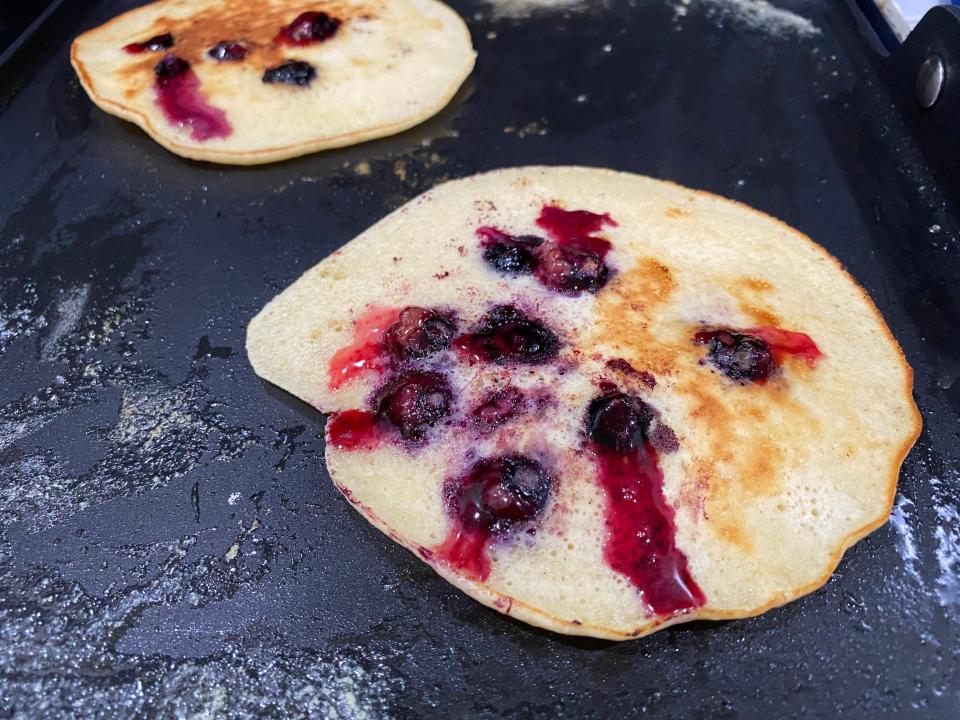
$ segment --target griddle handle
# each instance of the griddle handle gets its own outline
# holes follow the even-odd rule
[[[960,134],[957,123],[960,116],[960,8],[953,6],[937,6],[928,11],[898,49],[880,62],[880,70],[892,92],[893,97],[922,152],[944,189],[952,191],[960,188]],[[942,79],[937,92],[933,92],[937,83],[937,65],[942,65]],[[929,102],[934,93],[935,101]]]

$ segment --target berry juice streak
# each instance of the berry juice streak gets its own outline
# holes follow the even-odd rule
[[[469,527],[459,524],[448,536],[444,542],[432,551],[434,556],[454,569],[471,578],[482,581],[489,576],[491,568],[489,556],[486,549],[491,534],[489,530],[478,527]]]
[[[571,247],[583,252],[591,252],[597,254],[602,261],[612,246],[610,242],[601,238],[590,237],[607,225],[616,226],[617,224],[607,213],[599,214],[583,210],[570,211],[554,206],[544,206],[537,220],[536,224],[545,230],[558,245]]]
[[[327,425],[327,443],[339,449],[351,451],[358,450],[373,450],[380,444],[380,435],[377,428],[375,416],[370,412],[350,409],[331,415]]]
[[[157,103],[170,123],[183,127],[190,126],[192,139],[200,141],[230,136],[232,130],[224,111],[210,105],[200,91],[200,82],[193,70],[187,69],[181,73],[168,77],[158,77],[154,84],[155,98]]]
[[[381,308],[375,307],[370,309],[359,318],[355,324],[353,342],[335,352],[329,364],[328,385],[329,390],[336,390],[352,380],[362,373],[369,370],[379,370],[383,368],[387,351],[383,343],[384,332],[397,320],[400,310],[395,308]]]
[[[755,336],[766,342],[778,360],[784,355],[793,355],[803,359],[812,366],[823,354],[813,340],[804,333],[785,330],[775,327],[765,326],[745,330],[745,332]]]
[[[667,503],[663,493],[663,475],[659,465],[656,450],[647,442],[641,447],[624,452],[592,444],[596,459],[599,483],[607,495],[606,522],[608,537],[604,547],[604,558],[611,568],[627,577],[640,592],[645,602],[655,614],[668,616],[688,612],[705,604],[705,596],[689,573],[686,558],[677,546],[673,510]]]

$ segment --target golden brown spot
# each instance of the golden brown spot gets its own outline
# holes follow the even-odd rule
[[[769,495],[779,490],[778,475],[778,469],[783,467],[786,454],[781,448],[767,441],[760,441],[747,448],[740,464],[742,470],[738,477],[741,487],[752,495]]]
[[[138,59],[129,61],[125,66],[117,69],[117,74],[123,77],[132,77],[145,74],[149,74],[151,84],[153,80],[153,69],[163,56],[161,53],[144,53],[143,55],[135,56]]]
[[[684,468],[685,474],[681,481],[680,492],[676,509],[684,508],[688,509],[691,517],[694,522],[707,518],[706,507],[707,494],[712,483],[713,473],[713,467],[700,459],[695,459],[691,465]]]
[[[741,304],[741,308],[744,313],[750,317],[754,326],[768,326],[779,327],[782,321],[780,317],[768,309],[757,307],[753,305]]]
[[[746,510],[755,499],[777,495],[785,490],[781,479],[792,462],[801,461],[788,453],[787,448],[816,446],[810,437],[820,433],[820,425],[814,416],[790,394],[788,384],[774,380],[762,385],[736,385],[698,365],[697,371],[687,376],[689,380],[678,387],[676,392],[687,401],[689,425],[700,429],[699,435],[690,436],[681,443],[693,458],[685,467],[689,477],[682,485],[681,502],[692,506],[697,494],[703,496],[704,516],[720,538],[748,552],[750,541],[735,529],[744,527]]]
[[[775,287],[771,283],[765,280],[747,277],[742,280],[748,288],[757,292],[767,292],[773,289]]]
[[[655,374],[668,373],[675,362],[677,351],[667,340],[655,336],[651,326],[658,318],[657,309],[667,302],[675,287],[675,282],[668,267],[651,258],[641,258],[633,267],[618,273],[600,296],[599,305],[600,320],[598,324],[599,335],[591,340],[591,344],[618,346],[624,358],[636,367],[646,368]]]
[[[674,218],[686,217],[692,214],[688,211],[677,208],[671,207],[666,210],[667,217]]]
[[[743,526],[735,523],[722,523],[714,527],[717,536],[726,542],[737,547],[745,553],[749,553],[753,550],[751,541],[744,531]]]
[[[743,410],[745,416],[748,417],[757,422],[763,421],[764,414],[760,408],[755,407],[748,407]]]
[[[734,282],[728,289],[730,293],[739,305],[741,310],[750,320],[750,324],[754,326],[770,326],[779,327],[783,320],[766,305],[764,295],[774,289],[773,285],[765,280],[744,276]]]

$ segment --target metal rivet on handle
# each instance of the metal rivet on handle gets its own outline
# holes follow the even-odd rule
[[[935,104],[939,97],[944,83],[945,71],[943,60],[939,55],[930,55],[921,65],[917,75],[916,86],[916,100],[922,108],[930,108]]]

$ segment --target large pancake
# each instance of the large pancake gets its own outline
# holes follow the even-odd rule
[[[720,197],[632,174],[590,168],[532,166],[495,171],[440,185],[391,214],[311,269],[264,308],[248,327],[247,350],[255,372],[327,413],[366,407],[385,378],[370,370],[334,390],[328,384],[331,357],[354,341],[354,322],[375,308],[417,306],[453,309],[462,332],[496,304],[513,302],[550,324],[562,341],[560,361],[536,366],[470,365],[448,359],[434,365],[448,375],[454,392],[454,422],[436,427],[422,448],[389,441],[369,450],[342,450],[328,440],[325,460],[334,483],[366,518],[476,600],[527,622],[564,633],[619,639],[635,637],[676,622],[752,616],[813,591],[827,580],[846,549],[885,522],[891,508],[901,463],[920,431],[920,417],[912,397],[912,371],[871,299],[833,257],[803,234],[756,210]],[[644,398],[676,434],[679,450],[659,453],[665,499],[675,512],[676,544],[707,601],[689,612],[655,614],[635,587],[604,561],[606,500],[590,453],[584,450],[584,416],[602,378]],[[534,533],[517,533],[489,547],[491,570],[483,580],[444,563],[435,552],[453,527],[443,493],[444,479],[459,474],[473,458],[506,452],[524,453],[548,464],[557,480]],[[609,214],[617,224],[603,228],[614,273],[605,288],[573,297],[547,290],[532,277],[501,276],[483,262],[476,229],[490,224],[513,234],[545,234],[534,222],[545,204]],[[714,369],[692,337],[702,327],[751,328],[773,326],[810,335],[823,354],[815,363],[784,356],[779,374],[764,383],[734,382]],[[549,394],[547,405],[490,435],[478,437],[456,419],[501,375],[520,387]],[[617,357],[656,379],[610,368],[604,362]]]
[[[159,144],[182,156],[223,163],[250,164],[270,162],[397,133],[419,123],[442,110],[471,71],[475,57],[467,27],[455,12],[437,0],[236,0],[162,0],[127,12],[75,39],[70,59],[87,94],[105,111],[138,124]],[[154,66],[169,52],[190,63],[207,104],[225,113],[230,134],[196,138],[190,126],[182,127],[168,119],[156,101]],[[304,11],[322,11],[343,22],[330,39],[294,47],[275,41],[279,31]],[[315,67],[317,77],[307,86],[262,82],[265,70],[289,60],[306,61]],[[240,41],[248,50],[243,60],[218,62],[207,55],[209,49],[222,41]],[[124,46],[170,32],[176,42],[170,49],[130,54]]]

